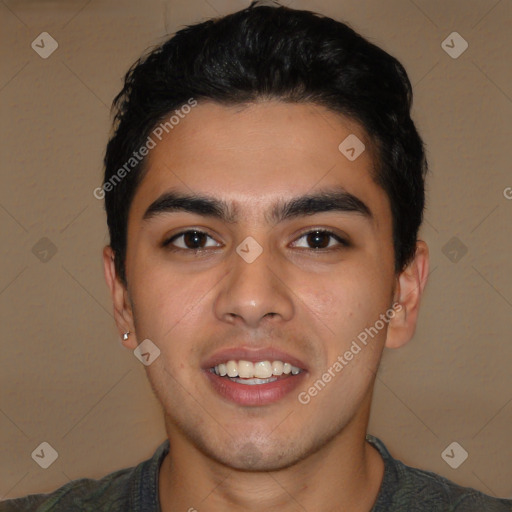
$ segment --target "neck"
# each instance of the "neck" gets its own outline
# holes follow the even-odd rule
[[[300,510],[320,511],[341,510],[348,512],[370,512],[377,498],[384,473],[384,463],[378,451],[365,440],[366,427],[368,418],[365,414],[363,418],[356,418],[335,437],[316,452],[288,467],[274,471],[243,471],[226,466],[207,456],[180,434],[176,429],[168,427],[170,450],[160,467],[159,488],[160,504],[163,512],[206,510],[213,512],[229,510],[233,512],[253,512],[264,510],[271,512],[288,512]]]

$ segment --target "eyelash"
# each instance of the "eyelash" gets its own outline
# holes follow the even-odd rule
[[[313,252],[318,253],[331,251],[349,247],[350,245],[348,241],[342,238],[333,232],[325,229],[318,228],[302,233],[297,240],[301,239],[308,235],[316,233],[326,235],[334,239],[339,243],[339,247],[322,248],[318,249],[312,248],[302,248]],[[185,252],[197,254],[198,253],[207,251],[209,248],[202,248],[194,249],[177,247],[172,245],[172,242],[188,233],[196,233],[200,235],[205,235],[208,237],[214,239],[208,233],[198,230],[191,229],[177,233],[163,242],[162,246],[173,252]]]

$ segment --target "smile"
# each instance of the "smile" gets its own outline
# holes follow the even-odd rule
[[[230,403],[242,406],[261,406],[273,404],[281,400],[291,393],[302,384],[306,371],[289,363],[278,360],[271,361],[265,360],[253,362],[242,359],[238,360],[230,359],[224,363],[220,363],[203,371],[212,390],[222,399]]]
[[[254,362],[243,360],[236,361],[230,360],[225,363],[220,363],[209,370],[222,377],[226,377],[239,383],[251,385],[262,384],[275,381],[280,375],[297,375],[303,371],[299,368],[290,364],[290,363],[277,360],[271,362],[267,360]]]

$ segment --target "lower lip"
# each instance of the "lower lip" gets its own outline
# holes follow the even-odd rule
[[[204,371],[215,391],[224,398],[239,405],[252,406],[260,406],[270,404],[280,400],[299,386],[303,379],[306,372],[302,372],[296,375],[290,375],[284,378],[280,378],[275,381],[263,384],[253,385],[241,384],[233,381],[228,378],[219,376],[208,370]]]

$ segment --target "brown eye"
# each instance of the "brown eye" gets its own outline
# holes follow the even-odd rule
[[[322,250],[334,248],[339,248],[339,246],[349,246],[348,242],[332,232],[327,230],[323,230],[317,229],[304,233],[298,240],[305,239],[306,243],[306,247],[305,248],[313,250]],[[331,244],[333,238],[335,240],[334,244]]]
[[[163,246],[172,246],[171,250],[178,250],[199,251],[208,247],[205,244],[208,238],[214,240],[207,233],[196,230],[187,230],[175,235],[163,243]],[[175,242],[181,239],[179,243]]]

